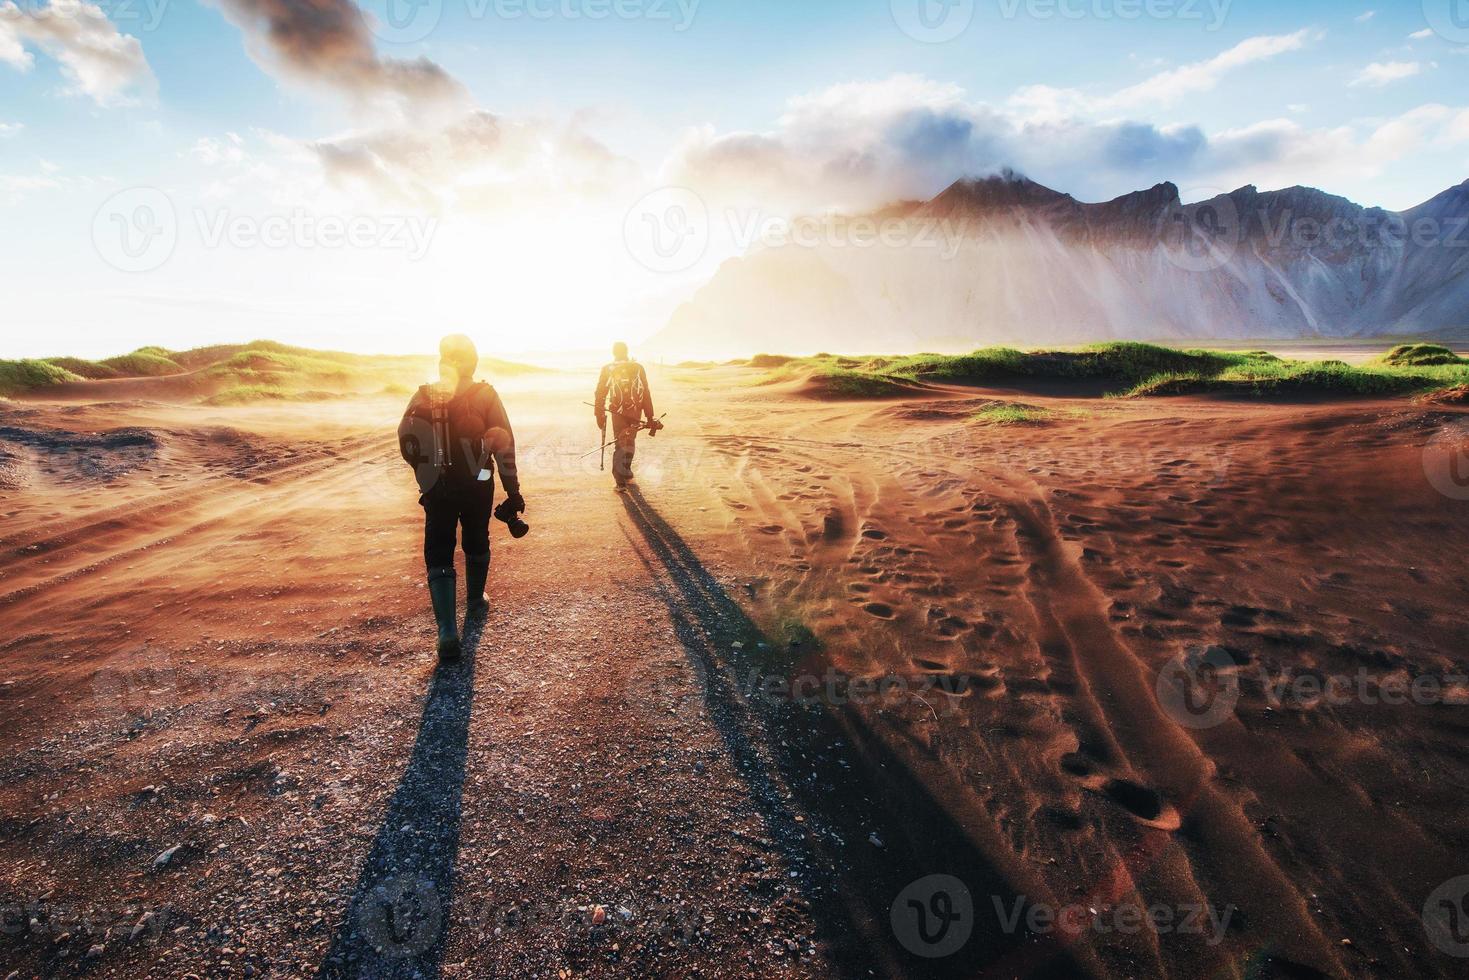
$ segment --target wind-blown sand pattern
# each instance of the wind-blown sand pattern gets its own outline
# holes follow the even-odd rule
[[[414,489],[393,445],[396,399],[213,410],[151,402],[11,402],[0,408],[3,535],[0,807],[7,893],[35,908],[0,947],[22,975],[157,976],[617,976],[1453,976],[1463,965],[1431,944],[1421,917],[1429,893],[1469,868],[1464,808],[1469,504],[1434,488],[1430,442],[1469,429],[1464,407],[1393,402],[1128,401],[947,388],[883,402],[814,401],[793,384],[755,386],[741,368],[655,371],[670,430],[639,445],[640,491],[619,499],[585,453],[596,441],[581,377],[524,379],[500,387],[517,429],[532,535],[514,543],[496,525],[491,617],[463,668],[434,676]],[[973,936],[947,959],[915,957],[890,923],[903,888],[933,873],[959,877],[973,896]],[[1240,698],[1212,727],[1187,727],[1159,694],[1159,673],[1190,652],[1212,655]],[[1436,678],[1433,704],[1278,697],[1271,678],[1356,677],[1370,694],[1399,679]],[[1111,909],[1210,909],[1221,928],[1103,931],[1090,924]],[[1088,910],[1074,931],[1007,922],[1015,904]],[[1050,410],[1037,425],[989,425],[974,417],[990,404],[1019,401]],[[91,910],[114,935],[62,923],[61,908]],[[404,923],[375,911],[407,892],[419,917]],[[804,678],[814,696],[794,699],[764,686]]]

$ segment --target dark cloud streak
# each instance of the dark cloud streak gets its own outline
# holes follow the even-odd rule
[[[387,100],[403,110],[419,110],[430,106],[466,103],[468,97],[462,85],[437,64],[425,57],[411,60],[384,58],[376,52],[371,31],[360,8],[350,0],[213,0],[249,39],[252,56],[306,83],[326,86],[356,101],[368,103]]]

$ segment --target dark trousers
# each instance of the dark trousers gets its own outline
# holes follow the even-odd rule
[[[424,555],[430,578],[453,572],[457,529],[467,564],[488,564],[490,556],[489,523],[492,516],[494,491],[492,481],[462,485],[443,480],[420,499],[425,512]]]
[[[640,430],[639,421],[614,413],[611,418],[615,446],[613,456],[613,474],[618,485],[624,485],[633,478],[632,464],[636,453],[636,442]]]

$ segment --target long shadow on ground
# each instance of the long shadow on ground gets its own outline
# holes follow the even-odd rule
[[[347,912],[318,973],[318,978],[380,980],[438,977],[447,934],[457,854],[473,690],[474,663],[484,624],[467,620],[463,634],[464,656],[460,663],[440,667],[434,674],[411,759],[394,794],[355,887]]]
[[[785,860],[835,961],[832,965],[843,976],[971,977],[988,975],[1078,977],[1088,973],[1059,943],[1026,933],[1023,921],[1006,930],[994,909],[1015,909],[1020,896],[910,769],[849,705],[775,699],[757,694],[759,680],[790,671],[770,663],[760,644],[775,648],[682,539],[635,489],[624,496],[624,506],[652,556],[637,548],[658,585],[709,716]],[[963,912],[962,896],[944,882],[924,880],[936,875],[955,877],[966,886],[972,903],[967,922],[951,917]],[[972,932],[956,951],[950,948],[966,929]]]

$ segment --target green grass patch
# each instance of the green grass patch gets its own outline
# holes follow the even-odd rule
[[[823,646],[817,634],[800,618],[795,616],[785,616],[779,621],[777,633],[787,650],[794,654],[808,654],[819,651]]]
[[[1469,362],[1436,345],[1402,345],[1371,364],[1353,366],[1337,360],[1289,361],[1265,351],[1236,352],[1201,349],[1177,349],[1136,342],[1109,342],[1072,349],[1024,351],[997,346],[959,355],[921,354],[904,357],[842,357],[830,355],[792,359],[764,380],[764,384],[808,374],[817,391],[837,397],[869,398],[902,395],[921,383],[984,385],[1036,382],[1086,382],[1096,386],[1109,397],[1142,397],[1214,392],[1262,395],[1395,396],[1438,390],[1469,383]],[[1002,414],[991,421],[1007,425]]]
[[[269,384],[242,384],[223,389],[204,399],[202,403],[211,406],[233,406],[272,402],[304,402],[329,400],[340,396],[335,393],[322,391],[305,391]]]
[[[1047,423],[1057,418],[1057,413],[1051,410],[1034,406],[1009,403],[997,403],[983,408],[972,417],[982,424],[1009,426],[1018,425],[1038,425]]]

